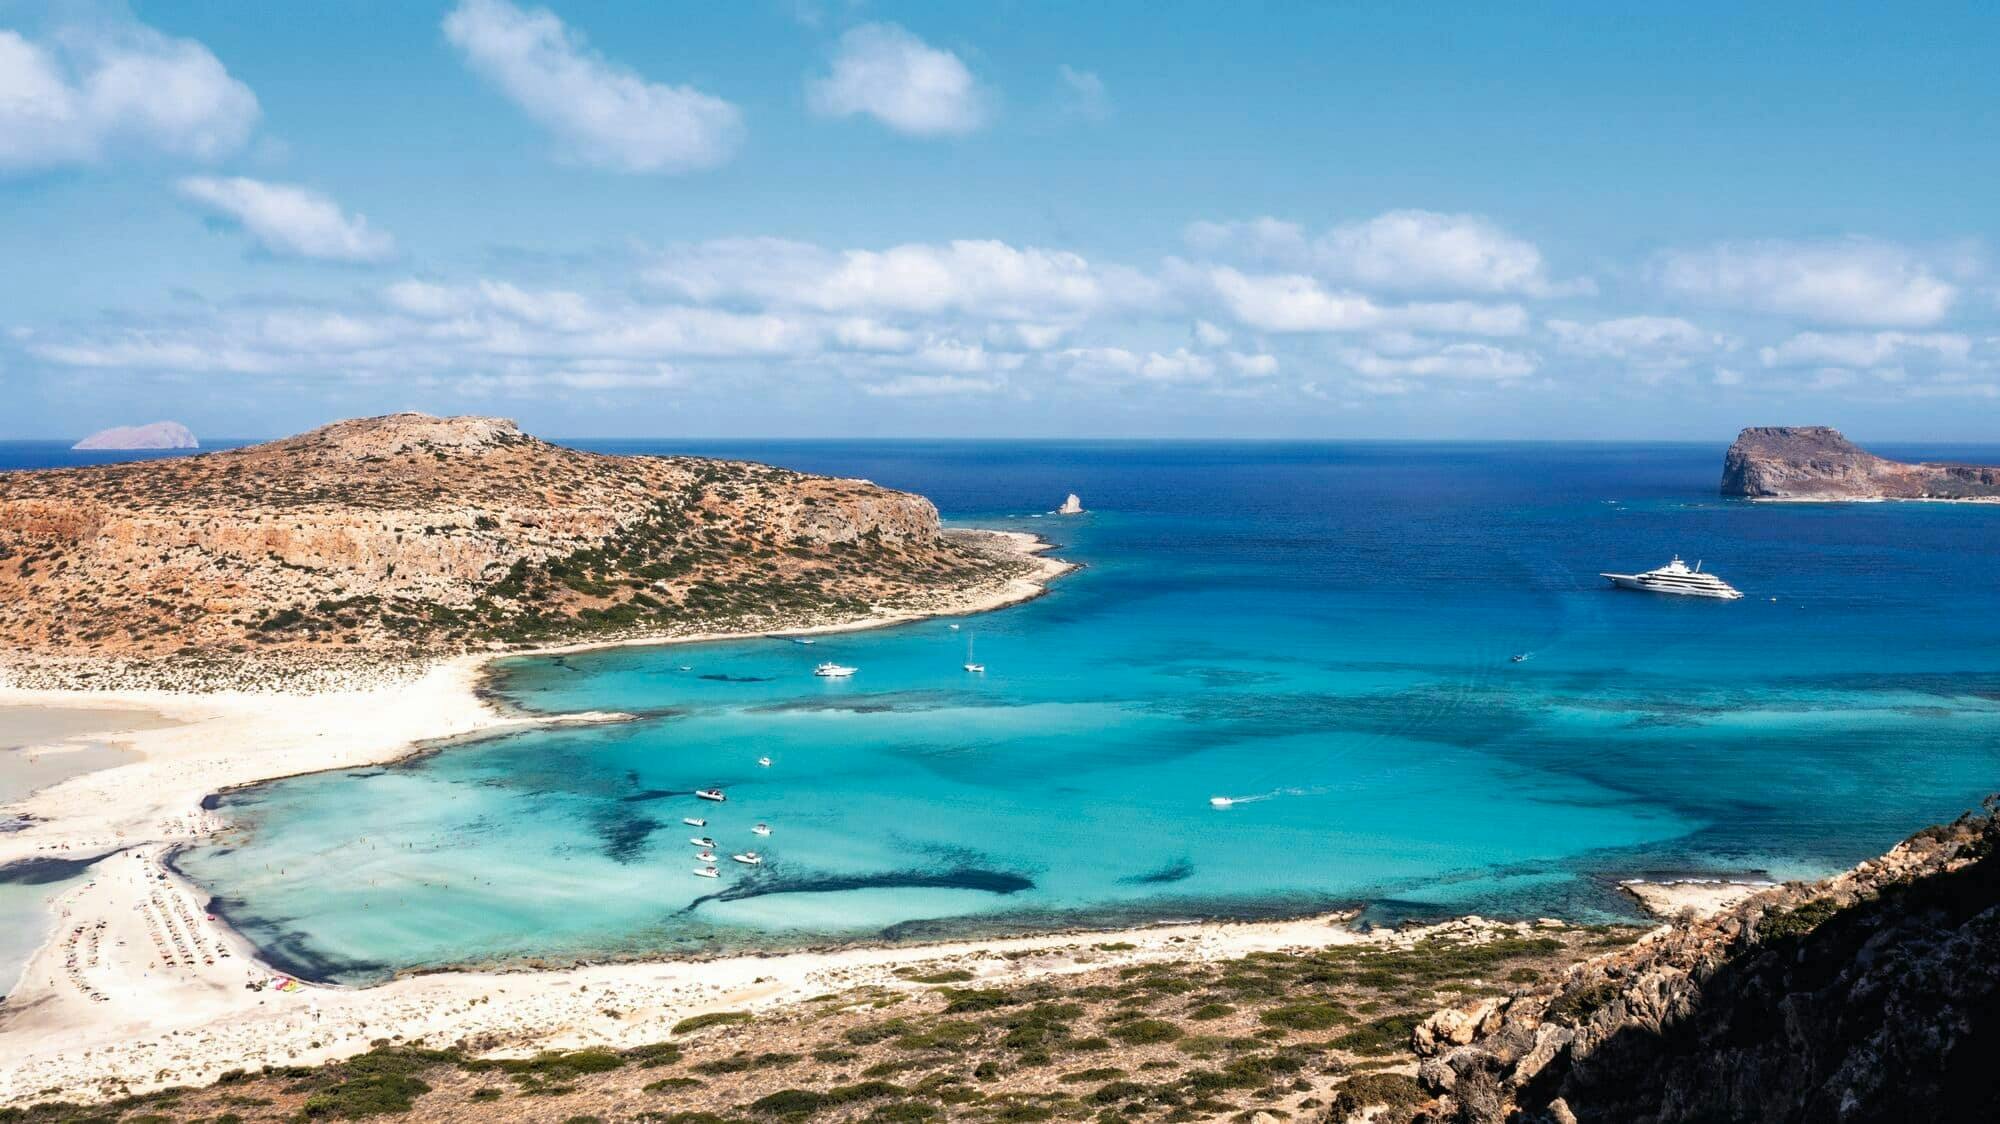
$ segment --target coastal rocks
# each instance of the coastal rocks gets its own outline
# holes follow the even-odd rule
[[[2000,467],[1934,463],[1912,464],[1885,459],[1866,452],[1831,427],[1753,427],[1743,429],[1725,455],[1720,491],[1724,495],[1764,498],[1828,500],[1933,499],[2000,501]]]
[[[1085,513],[1078,495],[1070,492],[1061,506],[1057,509],[1056,514],[1063,515],[1075,515]]]
[[[200,447],[196,437],[186,426],[174,421],[160,421],[144,425],[107,428],[74,443],[71,449],[81,451],[113,451],[195,449]]]
[[[1851,1121],[1985,1118],[1997,1088],[1989,1064],[2000,1042],[2000,826],[1985,815],[1926,830],[1883,857],[1827,881],[1776,888],[1714,916],[1669,925],[1626,949],[1575,965],[1552,987],[1435,1014],[1412,1035],[1424,1086],[1445,1097],[1440,1119],[1497,1124],[1501,1121],[1654,1122],[1709,1120]]]

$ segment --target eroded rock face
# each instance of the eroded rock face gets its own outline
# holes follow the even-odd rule
[[[581,452],[536,440],[505,419],[404,414],[348,421],[268,444],[191,457],[56,471],[0,473],[0,642],[10,655],[131,656],[282,649],[434,654],[495,641],[532,641],[614,630],[641,632],[758,621],[760,614],[865,613],[874,607],[991,572],[994,559],[941,533],[936,509],[921,496],[759,465],[680,457],[618,457]]]
[[[1959,464],[1903,463],[1867,453],[1830,427],[1754,427],[1743,429],[1725,456],[1720,493],[1755,498],[1788,498],[1838,500],[1901,499],[2000,499],[2000,468]]]
[[[1576,965],[1552,988],[1438,1013],[1413,1035],[1425,1086],[1446,1097],[1443,1119],[1496,1124],[1504,1120],[1634,1124],[1729,1120],[1837,1122],[1991,1119],[2000,1094],[2000,836],[1994,818],[1972,816],[1948,827],[1927,830],[1883,857],[1833,879],[1770,891],[1708,920],[1668,926],[1629,948]]]

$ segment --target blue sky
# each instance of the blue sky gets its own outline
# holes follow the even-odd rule
[[[401,409],[509,414],[542,433],[572,436],[1122,436],[1727,438],[1741,424],[1833,423],[1864,439],[1990,440],[2000,397],[2000,286],[1989,247],[2000,160],[2000,10],[1987,6],[1036,4],[457,2],[29,4],[0,2],[0,438],[59,436],[169,416],[212,436],[273,436],[343,416]]]

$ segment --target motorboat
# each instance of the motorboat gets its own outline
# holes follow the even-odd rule
[[[700,799],[715,802],[726,802],[726,795],[719,789],[711,788],[709,789],[696,790],[695,795]]]
[[[1510,657],[1510,662],[1517,663],[1526,662],[1530,657],[1528,653],[1516,653]]]
[[[1215,796],[1210,798],[1209,802],[1212,807],[1219,808],[1227,808],[1232,806],[1236,802],[1233,798],[1226,796]]]
[[[732,855],[733,861],[749,865],[760,865],[764,860],[758,852],[745,852]]]
[[[1690,569],[1677,554],[1667,565],[1638,574],[1599,573],[1616,588],[1647,592],[1726,599],[1742,598],[1741,593],[1713,574],[1703,572],[1701,561]]]
[[[712,865],[710,866],[695,868],[692,872],[695,876],[709,878],[719,878],[719,869]]]
[[[960,630],[961,624],[953,623],[947,626],[949,630],[954,631]]]
[[[814,639],[806,637],[793,637],[792,642],[793,644],[809,646],[815,643]]]
[[[815,668],[814,672],[816,676],[828,678],[843,678],[853,676],[858,669],[854,667],[841,665],[829,661],[822,663]]]
[[[696,854],[695,858],[699,861],[709,863],[713,863],[716,858],[714,852],[707,850],[703,850]]]
[[[772,833],[770,827],[764,823],[757,823],[751,829],[753,834],[760,836],[768,836]]]
[[[762,767],[770,767],[772,764],[772,759],[768,756],[762,756],[757,759],[757,764]]]
[[[686,825],[699,828],[706,826],[706,820],[702,818],[684,817],[682,822]]]
[[[689,840],[690,844],[698,848],[706,849],[713,848],[715,844],[711,837],[694,837]]]

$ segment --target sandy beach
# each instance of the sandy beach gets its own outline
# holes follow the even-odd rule
[[[95,861],[88,880],[56,898],[52,934],[31,957],[0,1009],[0,1104],[100,1095],[210,1079],[227,1069],[329,1059],[365,1050],[374,1038],[482,1037],[495,1047],[576,1041],[639,1041],[704,1005],[769,1002],[790,992],[778,979],[823,991],[842,974],[946,955],[970,955],[993,944],[955,946],[958,951],[866,950],[782,958],[784,977],[768,959],[623,965],[555,972],[458,973],[416,977],[364,991],[283,983],[238,936],[204,912],[202,895],[162,865],[170,850],[221,830],[223,821],[202,808],[205,797],[229,787],[395,760],[428,743],[530,724],[619,721],[617,713],[537,716],[507,713],[479,691],[485,665],[502,656],[550,654],[618,645],[684,643],[742,638],[717,632],[456,656],[419,670],[384,668],[378,682],[316,692],[121,690],[87,691],[26,689],[0,679],[0,706],[130,710],[133,728],[103,738],[129,754],[126,763],[65,779],[1,811],[18,828],[0,836],[0,865]],[[943,595],[919,608],[760,632],[811,633],[883,627],[926,617],[979,613],[1030,599],[1073,565],[1043,555],[1050,545],[1022,532],[985,532],[1033,567],[995,586]],[[625,1017],[608,1030],[594,1027],[611,988]]]

